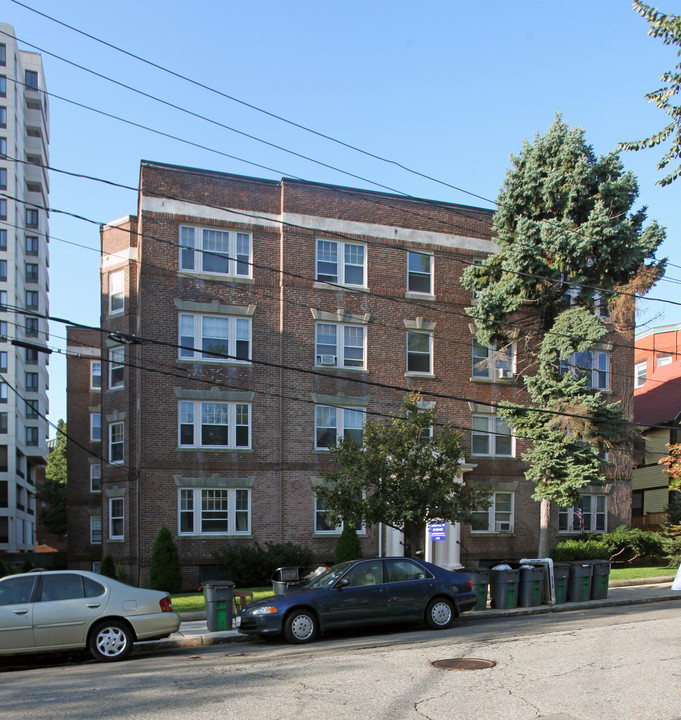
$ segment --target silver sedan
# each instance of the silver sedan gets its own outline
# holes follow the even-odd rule
[[[71,571],[29,572],[0,579],[0,655],[88,648],[95,659],[103,661],[121,660],[129,654],[135,641],[164,638],[179,629],[180,619],[173,611],[170,596],[165,592],[136,588],[91,572]]]

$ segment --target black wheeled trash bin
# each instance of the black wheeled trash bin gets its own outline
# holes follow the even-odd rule
[[[473,610],[485,610],[487,606],[488,590],[490,574],[489,569],[478,568],[465,571],[470,575],[472,582],[472,590],[476,595],[477,600]]]
[[[591,587],[590,600],[607,599],[608,591],[610,568],[610,561],[606,560],[592,560],[591,564],[593,568],[593,573]]]
[[[519,570],[508,568],[508,565],[501,568],[491,568],[490,573],[490,585],[491,607],[498,609],[511,609],[517,607],[518,601]]]
[[[531,607],[541,605],[543,594],[544,572],[544,568],[527,565],[521,565],[519,569],[520,573],[519,591],[518,598],[518,606],[523,607]]]
[[[570,564],[570,572],[568,584],[568,601],[572,602],[589,601],[591,596],[591,586],[593,567],[589,562],[575,562]]]
[[[276,570],[272,577],[272,581],[273,591],[275,595],[283,595],[303,585],[305,581],[300,579],[300,567],[281,567]]]
[[[568,582],[570,573],[570,565],[567,563],[554,563],[553,568],[554,575],[555,599],[556,604],[563,603],[567,601]]]
[[[232,614],[234,583],[230,581],[220,581],[216,582],[207,582],[203,584],[203,592],[206,606],[207,628],[209,632],[216,632],[222,630],[230,630],[232,627]]]

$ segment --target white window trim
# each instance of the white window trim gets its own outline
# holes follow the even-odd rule
[[[101,515],[90,515],[90,544],[95,545],[102,545],[102,519]],[[93,520],[99,520],[99,528],[93,528]],[[96,540],[94,535],[95,531],[99,533],[99,540]]]
[[[645,384],[647,377],[647,361],[645,360],[640,362],[635,365],[635,388],[637,389],[641,387]]]
[[[178,357],[182,361],[209,363],[234,364],[244,365],[250,363],[252,358],[252,318],[241,315],[236,315],[201,313],[189,313],[181,312],[178,317],[178,333],[180,349]],[[210,354],[202,350],[203,340],[203,320],[212,318],[228,322],[227,341],[228,349],[224,356],[203,357]],[[237,326],[247,324],[248,359],[237,359],[237,342],[242,342],[244,338],[237,338]],[[192,322],[192,335],[183,335],[183,318]],[[187,341],[191,336],[191,342]]]
[[[346,323],[320,322],[315,323],[315,367],[332,367],[347,370],[366,370],[367,344],[367,337],[366,328],[362,325],[357,325]],[[360,365],[346,365],[347,360],[345,356],[346,355],[345,332],[345,328],[353,328],[361,331],[362,335],[362,357]],[[319,353],[318,349],[319,343],[319,329],[323,324],[335,327],[335,350],[333,354],[325,353]],[[330,362],[326,362],[327,358]]]
[[[90,360],[90,390],[101,390],[102,374],[102,369],[101,360]],[[95,384],[95,378],[99,377],[99,385]],[[94,372],[98,366],[99,372]]]
[[[199,537],[232,536],[237,537],[250,536],[252,531],[252,497],[251,488],[243,487],[226,488],[222,487],[179,487],[177,496],[178,518],[178,535],[186,537]],[[218,491],[227,493],[227,531],[203,532],[201,528],[202,514],[202,494],[206,491]],[[247,530],[236,531],[236,502],[237,492],[247,492],[248,506],[247,510],[239,510],[248,514]],[[193,531],[182,530],[182,514],[191,513],[193,527]],[[182,511],[182,501],[183,493],[191,493],[193,506],[191,510]]]
[[[120,314],[125,312],[125,273],[124,269],[119,271],[111,272],[109,275],[109,315],[113,315]],[[122,306],[114,308],[114,300],[120,300]]]
[[[102,418],[101,413],[96,412],[92,412],[90,415],[90,442],[101,442],[102,436]],[[99,433],[99,437],[95,437],[95,431],[98,427]],[[99,424],[94,423],[97,416],[99,419]]]
[[[577,363],[576,356],[583,353],[574,353],[568,358],[560,362],[561,374],[569,370],[574,376],[578,371],[591,373],[590,382],[587,387],[594,390],[607,391],[611,390],[611,354],[609,350],[597,349],[592,349],[588,351],[591,355],[591,366],[590,370],[586,368],[577,368]],[[603,356],[606,360],[606,369],[601,371],[599,360]],[[605,384],[599,384],[598,380],[601,373],[605,373]]]
[[[125,345],[119,345],[109,348],[108,352],[109,368],[109,390],[120,389],[124,387],[125,350]],[[113,378],[114,370],[121,370],[122,378],[120,382],[115,384]],[[115,361],[115,356],[119,353],[123,353],[123,359],[119,362]]]
[[[124,539],[125,535],[125,500],[122,496],[117,498],[109,498],[109,539]],[[118,534],[114,534],[114,521],[120,520],[122,525],[122,532]],[[114,505],[120,505],[121,510],[121,514],[113,515]]]
[[[516,360],[515,343],[511,343],[505,347],[503,352],[498,349],[496,344],[489,346],[482,345],[473,337],[472,352],[472,380],[488,380],[492,381],[507,380],[511,380],[515,377]],[[487,350],[487,354],[484,359],[479,353],[480,360],[476,361],[476,345]]]
[[[584,534],[591,533],[603,534],[608,532],[607,525],[607,517],[608,513],[607,502],[607,495],[603,493],[586,493],[580,496],[580,502],[583,502],[583,497],[590,497],[591,501],[590,520],[591,520],[590,527],[586,525],[586,517],[587,513],[585,511],[585,521]],[[559,522],[558,533],[561,535],[574,534],[580,534],[579,526],[575,527],[575,506],[567,508],[563,508],[559,507]],[[567,529],[560,529],[560,516],[567,512]],[[599,513],[595,510],[599,496],[603,498],[603,511]],[[603,530],[596,530],[598,514],[603,516]]]
[[[91,463],[90,466],[90,492],[95,493],[101,493],[101,463]],[[94,487],[94,482],[95,478],[99,480],[99,487],[98,489]],[[99,476],[96,475],[95,470],[98,468]]]
[[[118,421],[109,423],[109,464],[114,465],[122,465],[125,460],[125,426],[124,421]],[[122,449],[122,458],[118,460],[112,460],[113,455],[112,450],[114,445],[121,445]],[[122,439],[114,443],[114,429],[120,426],[122,430]]]
[[[479,457],[500,457],[511,458],[516,456],[516,440],[514,431],[510,427],[511,450],[511,454],[497,453],[496,440],[498,435],[509,437],[507,433],[500,433],[498,429],[498,423],[504,423],[503,419],[499,416],[494,414],[487,414],[477,413],[472,415],[471,434],[471,455]],[[473,448],[474,443],[472,439],[476,436],[486,436],[488,440],[489,452],[485,453],[478,452]],[[487,431],[473,429],[473,419],[485,419],[487,423]]]
[[[673,353],[657,353],[656,356],[656,367],[658,368],[663,367],[669,364],[672,364],[673,360]]]
[[[407,295],[411,296],[413,295],[426,298],[434,296],[434,258],[433,254],[414,250],[407,250],[407,276],[406,281]],[[417,255],[429,258],[429,268],[428,273],[422,272],[411,271],[409,265],[409,260],[412,255]],[[412,272],[416,272],[417,275],[428,275],[429,281],[429,289],[426,291],[415,290],[410,288],[410,279]]]
[[[317,520],[320,515],[327,512],[324,508],[319,508],[318,503],[319,501],[315,494],[314,499],[314,535],[325,536],[337,536],[341,534],[344,528],[344,522],[342,522],[331,529],[325,530],[318,529],[317,524]],[[356,529],[357,534],[361,536],[367,535],[364,525],[359,525]]]
[[[366,244],[357,242],[347,241],[332,240],[324,238],[317,238],[315,244],[315,277],[316,283],[327,285],[341,286],[351,288],[359,288],[366,289],[368,286],[368,263],[367,248]],[[363,259],[362,270],[363,280],[362,284],[358,284],[347,282],[345,278],[346,274],[346,269],[345,250],[346,246],[360,247],[363,248]],[[321,242],[335,244],[337,249],[336,271],[337,269],[336,280],[321,279],[320,275],[327,275],[319,272],[319,263],[323,262],[320,258],[320,254],[319,250]]]
[[[220,451],[224,450],[245,451],[252,449],[252,406],[250,402],[232,401],[192,400],[179,400],[178,405],[178,447],[185,449],[200,449]],[[201,440],[201,432],[202,424],[201,420],[202,408],[203,404],[214,405],[212,404],[226,405],[228,409],[228,418],[227,422],[228,436],[226,445],[202,445]],[[236,412],[239,405],[247,406],[248,412],[248,425],[238,425],[248,428],[248,444],[243,446],[236,446]],[[193,440],[191,444],[182,442],[182,426],[191,424],[193,428]],[[183,417],[182,413],[189,410],[191,405],[192,422],[182,422]]]
[[[318,429],[332,426],[322,426],[318,425],[318,409],[327,408],[335,411],[336,421],[336,442],[345,435],[345,411],[354,411],[362,414],[362,427],[366,417],[365,407],[351,406],[335,406],[318,404],[320,405],[315,405],[314,428],[314,445],[315,451],[323,451],[330,452],[332,448],[318,445]],[[349,428],[349,430],[355,430],[358,428]]]
[[[433,359],[433,333],[429,331],[416,330],[412,329],[408,329],[406,332],[406,375],[411,376],[432,376],[434,364]],[[429,348],[428,353],[429,369],[426,371],[409,370],[409,357],[410,353],[409,346],[409,337],[413,334],[424,335],[428,337]],[[421,356],[425,355],[425,353],[417,353],[417,355]]]
[[[490,496],[490,504],[487,510],[488,518],[486,528],[475,528],[471,525],[471,533],[476,534],[489,534],[514,532],[515,498],[515,493],[511,491],[495,491]],[[509,512],[510,518],[508,522],[508,527],[504,527],[506,521],[497,521],[496,517],[497,513],[496,505],[497,495],[511,495],[511,508]],[[508,512],[499,510],[499,512]],[[480,511],[480,514],[484,511]]]
[[[225,228],[181,225],[179,231],[180,245],[178,263],[179,272],[185,273],[209,275],[215,277],[224,277],[249,279],[253,278],[253,238],[251,233]],[[204,249],[205,238],[204,233],[219,232],[227,235],[228,252],[224,253],[214,252],[215,255],[224,256],[227,262],[227,273],[204,268],[204,260],[207,255],[212,255],[213,251]],[[238,236],[244,236],[248,238],[248,259],[239,261],[237,253],[237,242],[244,239]],[[192,268],[185,266],[183,254],[193,252]],[[247,263],[247,272],[238,272],[240,263]],[[189,235],[193,236],[190,242]]]

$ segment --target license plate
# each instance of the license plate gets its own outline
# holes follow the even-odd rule
[[[235,626],[236,628],[240,627],[241,623],[241,616],[236,616],[235,619]]]

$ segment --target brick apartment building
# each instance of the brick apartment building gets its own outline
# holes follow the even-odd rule
[[[491,211],[295,180],[272,181],[148,162],[141,163],[139,212],[102,228],[102,332],[72,339],[93,352],[69,359],[69,434],[87,445],[100,431],[101,448],[89,457],[82,447],[69,444],[69,491],[74,502],[69,530],[71,567],[88,567],[109,552],[134,583],[147,584],[151,547],[162,525],[171,529],[179,548],[186,587],[195,587],[214,552],[228,543],[292,542],[312,548],[317,560],[332,560],[339,529],[330,526],[312,490],[330,464],[329,448],[340,434],[359,434],[364,416],[386,417],[397,412],[407,388],[419,389],[443,420],[463,429],[472,449],[461,478],[489,486],[492,506],[478,515],[485,528],[449,527],[446,542],[426,542],[425,555],[446,566],[536,555],[539,509],[523,476],[522,441],[514,437],[486,403],[527,399],[514,373],[517,358],[493,353],[475,342],[465,310],[472,297],[458,282],[466,266],[492,252]],[[603,487],[584,489],[586,529],[604,530],[630,520],[630,473]],[[633,338],[619,338],[616,345],[603,346],[607,369],[594,367],[594,382],[622,398],[631,412],[633,352],[618,345],[633,345]],[[360,531],[364,554],[401,554],[400,538],[390,529],[373,527]],[[572,532],[572,509],[555,510],[555,532]],[[101,471],[96,489],[92,482],[93,466]]]

